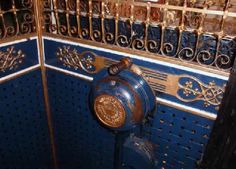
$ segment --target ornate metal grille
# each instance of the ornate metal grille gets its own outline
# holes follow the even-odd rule
[[[123,48],[131,48],[137,50],[145,51],[166,57],[171,57],[186,62],[190,62],[225,71],[231,69],[236,53],[236,40],[235,42],[236,28],[233,26],[236,22],[236,0],[222,0],[135,0],[43,0],[44,31],[50,33],[99,42],[109,45],[116,45]]]
[[[28,34],[32,32],[35,32],[36,28],[35,29],[34,9],[34,3],[30,0],[1,0],[0,3],[0,40],[5,38],[12,37],[19,35]]]

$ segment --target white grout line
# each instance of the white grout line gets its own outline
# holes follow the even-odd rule
[[[22,74],[24,74],[28,72],[29,71],[33,70],[37,68],[40,68],[40,64],[38,64],[33,66],[32,66],[25,69],[19,71],[15,73],[9,74],[11,75],[7,75],[5,76],[0,78],[0,83],[9,79],[11,79]]]
[[[43,36],[43,39],[52,40],[56,42],[65,43],[72,45],[79,46],[96,50],[104,52],[107,52],[113,54],[121,55],[126,56],[137,59],[149,62],[154,63],[165,66],[172,67],[178,69],[179,69],[190,72],[200,74],[202,75],[211,77],[221,79],[227,81],[228,81],[229,77],[227,76],[218,75],[214,73],[211,73],[207,72],[197,69],[187,67],[171,63],[163,61],[155,60],[157,59],[146,58],[142,56],[135,55],[129,54],[126,53],[113,50],[102,48],[88,45],[79,43],[77,42],[73,42],[66,40],[59,39],[51,37]]]
[[[0,47],[4,47],[9,45],[13,45],[19,43],[25,42],[30,40],[34,40],[37,39],[37,36],[32,37],[19,40],[9,42],[3,43],[0,44]]]
[[[194,114],[202,117],[207,118],[211,120],[216,120],[217,116],[217,115],[210,112],[209,112],[195,108],[187,106],[174,102],[164,99],[157,97],[156,96],[156,101],[159,103],[178,109],[185,111],[188,113]]]
[[[67,74],[80,78],[85,80],[92,81],[93,81],[93,78],[88,76],[77,73],[70,71],[60,68],[46,64],[45,63],[45,67],[50,69],[54,70]]]

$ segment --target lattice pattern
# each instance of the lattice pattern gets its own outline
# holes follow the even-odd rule
[[[145,1],[115,0],[44,0],[44,6],[43,13],[45,26],[44,31],[65,36],[87,39],[107,44],[155,53],[171,57],[177,58],[186,62],[193,62],[202,65],[222,70],[227,70],[231,68],[235,57],[236,49],[236,44],[234,40],[235,32],[234,25],[236,15],[235,10],[236,1],[222,0],[214,0],[210,1],[200,0],[195,1],[191,0],[161,0],[157,2],[152,1],[150,2]]]
[[[0,39],[11,37],[24,34],[28,34],[32,32],[35,32],[35,23],[34,4],[32,0],[1,0],[0,3]]]

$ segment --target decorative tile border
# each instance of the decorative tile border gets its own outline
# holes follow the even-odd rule
[[[203,82],[197,78],[186,74],[178,75],[172,74],[150,69],[143,67],[141,67],[144,76],[155,91],[165,93],[173,96],[179,99],[180,101],[188,103],[199,101],[203,101],[203,102],[206,107],[213,106],[217,109],[220,104],[224,94],[225,86],[218,86],[213,80],[207,84]],[[69,46],[64,46],[62,47],[58,47],[56,54],[58,58],[63,65],[68,68],[74,68],[75,70],[79,69],[84,71],[90,74],[94,74],[98,72],[102,69],[109,66],[117,61],[97,55],[91,51],[87,51],[80,53],[74,48],[72,48]]]

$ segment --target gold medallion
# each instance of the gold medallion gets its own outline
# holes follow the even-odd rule
[[[125,110],[123,106],[119,100],[116,97],[108,95],[101,95],[96,98],[94,104],[94,108],[96,115],[101,122],[106,125],[110,127],[117,128],[122,126],[125,122],[125,117],[126,115]]]

